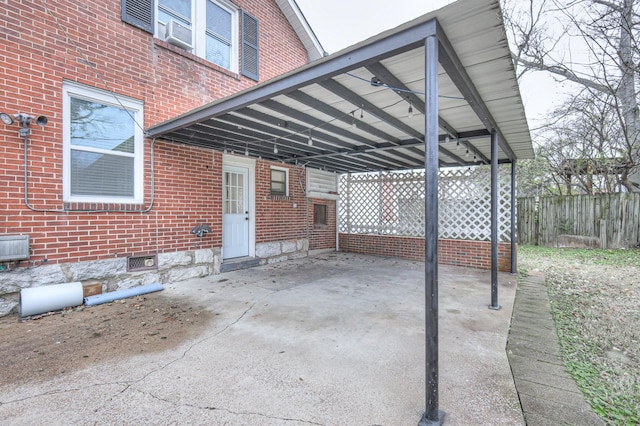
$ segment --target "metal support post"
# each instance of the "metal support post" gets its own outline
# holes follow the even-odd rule
[[[514,160],[511,164],[511,239],[511,264],[510,271],[513,275],[517,273],[517,244],[518,240],[517,229],[517,221],[516,208],[517,210],[516,186],[517,170],[516,161]]]
[[[427,37],[425,41],[425,91],[426,95],[425,104],[425,314],[426,380],[425,384],[426,398],[426,410],[418,426],[442,425],[445,413],[438,410],[438,256],[438,177],[439,169],[438,136],[438,39],[435,34]]]
[[[491,215],[490,219],[491,223],[491,303],[488,309],[498,310],[501,308],[498,303],[498,214],[498,133],[494,130],[491,135]]]

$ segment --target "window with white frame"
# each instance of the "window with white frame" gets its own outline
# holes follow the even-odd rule
[[[144,123],[143,112],[143,103],[137,100],[114,94],[74,83],[64,83],[63,88],[63,129],[64,151],[63,158],[64,184],[64,202],[122,203],[143,203],[143,132],[141,127]]]
[[[191,31],[182,32],[181,40],[190,45],[193,53],[207,60],[232,71],[237,72],[238,66],[238,10],[232,3],[221,0],[158,0],[157,9],[157,23],[156,36],[161,39],[168,40],[168,29],[172,20]]]

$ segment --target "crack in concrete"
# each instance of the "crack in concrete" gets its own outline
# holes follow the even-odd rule
[[[119,394],[125,392],[131,385],[126,382],[109,382],[107,383],[96,383],[89,385],[85,386],[66,389],[61,389],[44,392],[38,394],[12,400],[4,401],[0,401],[0,406],[7,405],[20,402],[28,401],[32,399],[48,396],[67,393],[84,391],[85,390],[94,388],[99,387],[117,385],[121,385],[125,387],[117,393]]]
[[[175,407],[187,407],[199,410],[216,411],[221,411],[232,415],[241,416],[257,416],[269,419],[290,422],[295,422],[319,426],[325,426],[325,424],[303,419],[298,418],[282,417],[270,415],[264,413],[248,411],[234,411],[223,407],[201,406],[186,403],[180,404],[174,402],[160,397],[149,392],[144,392],[140,390],[135,391],[142,393],[160,401],[167,403]]]
[[[235,319],[220,330],[212,335],[208,336],[197,341],[192,344],[183,351],[181,355],[155,369],[149,371],[141,377],[134,380],[106,382],[104,383],[95,383],[90,385],[68,389],[60,389],[41,393],[18,399],[6,401],[0,401],[0,406],[27,401],[38,398],[52,395],[83,391],[83,390],[108,386],[119,385],[124,386],[121,390],[113,394],[108,400],[124,393],[130,389],[133,385],[141,382],[153,374],[161,371],[171,365],[184,359],[192,349],[207,341],[215,338],[222,334],[241,321],[258,303],[275,294],[286,289],[278,289],[270,292],[254,302]],[[95,412],[98,412],[102,407],[96,408]],[[318,424],[312,423],[306,422],[310,424]],[[150,394],[151,397],[156,397]],[[231,414],[236,414],[230,411]],[[261,415],[257,412],[256,415]]]
[[[175,363],[185,358],[188,353],[194,348],[207,341],[213,339],[217,337],[241,321],[255,306],[259,301],[256,301],[250,305],[247,309],[242,312],[240,316],[223,328],[217,332],[211,335],[201,339],[195,342],[183,351],[182,355],[153,370],[149,371],[149,372],[139,379],[130,383],[137,383],[145,379],[152,374],[162,370]],[[260,299],[260,301],[265,298],[274,293],[271,293]]]
[[[125,387],[120,391],[115,393],[112,397],[125,392],[134,384],[138,383],[144,380],[152,374],[161,371],[170,365],[183,359],[193,348],[206,341],[216,337],[223,333],[243,319],[255,306],[260,301],[256,301],[241,313],[237,318],[215,334],[206,337],[195,342],[183,351],[181,355],[161,366],[148,372],[138,379],[125,381],[117,381],[101,383],[95,383],[90,385],[68,389],[61,389],[45,392],[14,400],[0,401],[0,406],[26,401],[52,395],[75,392],[98,387],[117,385],[122,385]],[[272,292],[260,299],[262,300],[276,292]]]

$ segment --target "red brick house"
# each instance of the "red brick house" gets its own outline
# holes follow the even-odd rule
[[[252,158],[241,152],[224,152],[145,138],[144,130],[166,120],[279,75],[321,57],[324,53],[293,0],[132,0],[93,2],[66,0],[51,2],[10,0],[0,5],[0,111],[0,180],[4,189],[0,196],[0,315],[14,309],[21,287],[98,279],[109,289],[155,282],[167,282],[220,272],[223,267],[234,268],[231,259],[246,259],[260,263],[307,255],[309,250],[335,249],[336,203],[330,187],[336,183],[334,174]],[[311,199],[308,182],[322,182],[322,188]]]

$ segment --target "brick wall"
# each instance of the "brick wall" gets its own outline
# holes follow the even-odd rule
[[[306,197],[304,189],[306,185],[306,170],[301,167],[284,165],[280,163],[261,160],[256,162],[256,243],[275,241],[309,239],[309,250],[335,248],[336,216],[336,202],[332,200],[315,199]],[[284,168],[289,169],[289,195],[285,197],[281,196],[270,196],[270,175],[271,167]],[[314,226],[313,209],[313,204],[323,204],[327,205],[328,222],[326,226]]]
[[[336,201],[332,200],[316,199],[310,199],[309,206],[309,224],[311,229],[310,250],[330,249],[335,248],[336,242]],[[319,205],[317,204],[326,205],[327,219],[327,225],[314,225],[314,205]]]
[[[413,260],[424,261],[424,238],[402,237],[357,234],[339,234],[339,251],[405,258]],[[438,262],[443,264],[476,268],[481,269],[491,269],[491,243],[487,241],[449,240],[440,239],[438,243]],[[510,272],[511,260],[511,252],[510,243],[498,243],[498,271]]]
[[[251,86],[256,83],[190,54],[120,21],[120,1],[89,2],[78,0],[62,0],[51,2],[8,0],[0,8],[3,29],[0,33],[0,112],[45,115],[50,121],[44,129],[33,124],[28,146],[29,202],[36,210],[58,210],[62,208],[62,86],[65,79],[144,101],[145,128],[194,108]],[[221,247],[221,192],[222,156],[217,152],[159,141],[154,143],[155,190],[153,206],[149,212],[105,213],[42,212],[30,210],[24,203],[23,139],[18,136],[18,125],[0,125],[0,206],[0,234],[30,234],[32,241],[31,258],[19,266],[92,260],[152,252],[166,252]],[[306,63],[307,53],[278,7],[270,0],[235,0],[235,4],[259,19],[260,25],[260,76],[263,81]],[[303,204],[290,218],[291,204],[266,200],[260,206],[263,212],[257,223],[260,241],[305,232],[305,209]],[[139,211],[151,205],[151,140],[145,142],[145,206],[133,206]],[[188,231],[200,222],[209,224],[214,232],[198,239]],[[132,206],[85,205],[72,207],[120,209]]]
[[[308,230],[306,225],[307,215],[305,208],[306,199],[303,189],[305,181],[305,171],[303,167],[287,166],[282,164],[265,161],[258,161],[256,165],[256,243],[272,241],[293,240],[308,237]],[[272,166],[289,169],[289,196],[270,196],[270,175]]]

